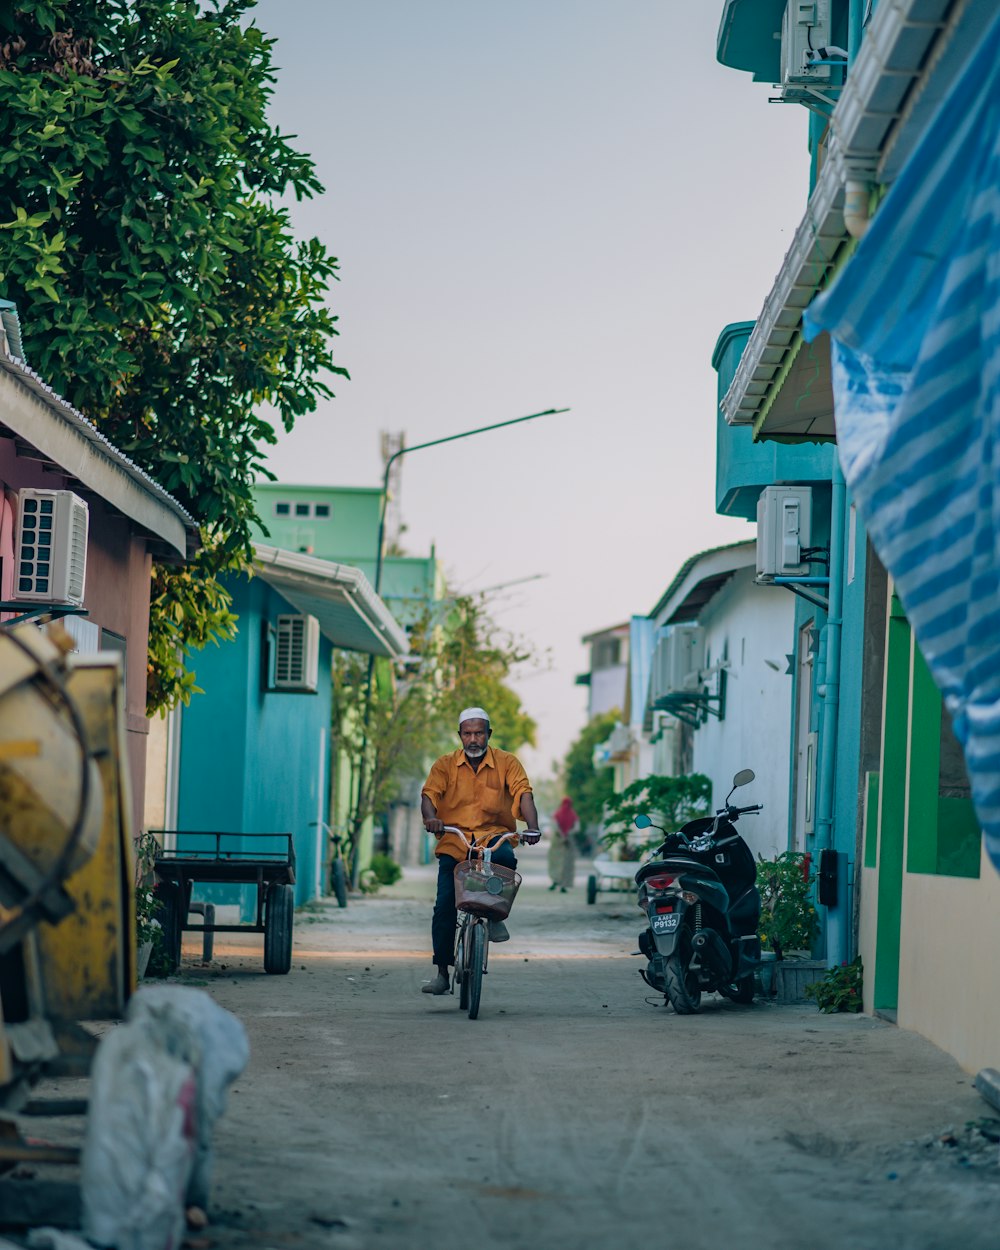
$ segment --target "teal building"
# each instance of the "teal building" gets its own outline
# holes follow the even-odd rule
[[[258,543],[253,577],[233,577],[227,583],[239,621],[235,640],[206,648],[196,656],[196,678],[201,691],[179,715],[177,828],[184,831],[292,834],[296,861],[296,906],[325,893],[327,842],[322,823],[331,823],[331,667],[334,648],[344,648],[390,659],[406,654],[406,635],[359,569]],[[251,912],[256,891],[239,887],[198,887],[196,899],[230,903],[241,897],[245,916]]]

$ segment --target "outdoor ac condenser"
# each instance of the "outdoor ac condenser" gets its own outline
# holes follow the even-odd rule
[[[831,0],[788,0],[782,21],[781,40],[781,84],[783,97],[787,100],[799,100],[809,94],[809,87],[823,87],[831,82],[831,63],[819,54],[831,42]]]
[[[82,606],[85,590],[89,512],[87,503],[71,491],[22,488],[18,493],[18,505],[13,596],[16,601]]]
[[[775,577],[806,576],[810,566],[802,557],[802,549],[810,545],[812,490],[809,486],[771,486],[764,489],[759,498],[757,508],[758,529],[756,559],[757,583],[771,583]]]
[[[672,627],[659,641],[654,652],[651,695],[654,703],[665,696],[696,690],[698,683],[698,675],[701,668],[704,644],[702,627],[691,624],[679,624]]]
[[[318,688],[319,625],[317,618],[307,615],[281,614],[277,618],[275,646],[274,689],[279,690],[316,692]]]

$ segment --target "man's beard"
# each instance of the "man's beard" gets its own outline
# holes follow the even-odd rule
[[[486,753],[487,748],[484,746],[468,746],[464,748],[465,755],[471,760],[477,760],[482,758]]]

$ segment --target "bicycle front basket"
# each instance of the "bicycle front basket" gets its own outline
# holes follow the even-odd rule
[[[498,864],[466,860],[458,863],[454,870],[456,905],[459,910],[496,919],[504,919],[510,911],[522,878],[517,872]]]

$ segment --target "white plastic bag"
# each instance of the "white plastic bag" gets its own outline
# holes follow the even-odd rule
[[[250,1053],[242,1023],[201,991],[179,986],[151,986],[140,989],[131,1000],[125,1023],[102,1040],[94,1062],[91,1098],[82,1161],[83,1232],[91,1241],[120,1250],[178,1250],[185,1234],[185,1206],[207,1206],[212,1155],[211,1140],[213,1124],[224,1109],[227,1087],[244,1068]]]
[[[212,1135],[215,1123],[225,1108],[228,1087],[244,1070],[249,1059],[249,1046],[244,1028],[239,1019],[221,1007],[206,993],[182,985],[145,986],[132,997],[127,1014],[129,1021],[149,1020],[163,1027],[173,1046],[179,1046],[178,1057],[192,1064],[197,1074],[197,1129],[195,1157],[186,1196],[188,1205],[208,1206],[212,1160]]]
[[[154,1022],[148,1020],[122,1025],[102,1039],[93,1063],[91,1093],[82,1158],[81,1179],[84,1236],[95,1243],[123,1250],[178,1250],[185,1234],[184,1200],[194,1161],[196,1126],[196,1079],[194,1067],[168,1052]]]

